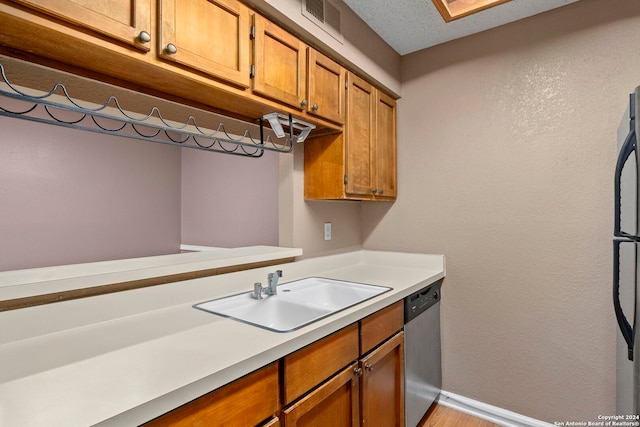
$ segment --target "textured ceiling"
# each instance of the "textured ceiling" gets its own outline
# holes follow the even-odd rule
[[[447,23],[441,17],[431,0],[344,0],[346,4],[395,50],[402,55],[476,33],[572,3],[579,0],[514,0],[466,17]]]

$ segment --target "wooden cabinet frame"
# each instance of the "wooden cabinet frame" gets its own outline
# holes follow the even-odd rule
[[[151,0],[112,0],[96,2],[90,8],[81,2],[70,0],[12,0],[15,2],[83,28],[86,28],[137,48],[144,51],[150,51],[150,43],[140,41],[139,36],[142,31],[151,33]],[[119,16],[115,16],[114,11],[123,11]]]

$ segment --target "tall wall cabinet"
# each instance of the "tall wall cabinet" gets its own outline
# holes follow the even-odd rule
[[[305,176],[304,191],[306,199],[369,200],[392,201],[397,197],[396,144],[396,101],[350,71],[347,75],[346,94],[346,120],[344,133],[337,135],[328,135],[310,139],[305,144],[305,155],[304,170]]]

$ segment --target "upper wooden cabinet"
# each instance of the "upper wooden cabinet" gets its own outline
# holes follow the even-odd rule
[[[393,199],[397,196],[396,149],[396,103],[392,98],[382,93],[364,80],[353,74],[349,74],[347,97],[346,157],[345,175],[346,193],[357,197],[379,199]]]
[[[364,80],[350,73],[348,82],[347,99],[347,118],[348,124],[346,128],[345,178],[346,194],[362,197],[375,196],[376,190],[374,170],[375,152],[375,88]]]
[[[99,1],[91,0],[13,0],[13,1],[75,25],[106,36],[145,51],[150,51],[151,35],[151,0],[103,0]]]
[[[252,90],[261,95],[278,101],[300,110],[305,108],[307,66],[306,53],[307,46],[300,40],[272,22],[257,14],[254,16],[253,41],[253,66],[252,75],[253,79]]]
[[[380,91],[365,80],[351,73],[347,73],[346,117],[344,134],[323,136],[308,139],[305,143],[304,171],[305,175],[304,192],[306,199],[335,199],[392,201],[397,197],[396,146],[396,101]]]
[[[161,57],[246,88],[250,87],[250,12],[247,7],[235,0],[159,0],[159,9],[161,26],[158,52]]]
[[[307,112],[342,124],[345,120],[345,83],[346,71],[341,65],[324,55],[309,46],[308,51],[308,76],[307,80],[308,96],[306,108]]]
[[[396,101],[387,95],[376,90],[375,105],[376,103],[375,114],[375,185],[377,190],[375,196],[379,198],[397,198],[397,149],[396,126]]]

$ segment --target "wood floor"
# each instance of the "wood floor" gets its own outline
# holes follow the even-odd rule
[[[476,418],[472,416],[441,405],[434,405],[421,421],[418,427],[500,427],[499,425],[482,419]]]

